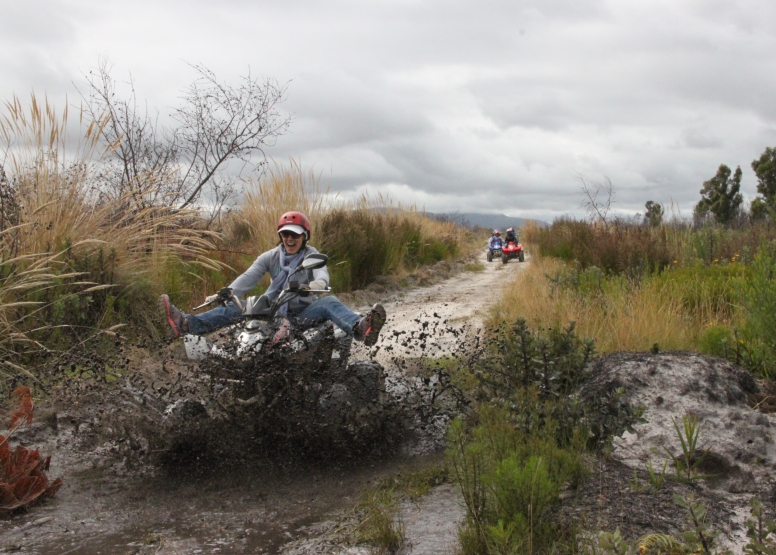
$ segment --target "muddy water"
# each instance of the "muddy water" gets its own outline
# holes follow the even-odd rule
[[[335,511],[352,507],[362,489],[380,479],[435,460],[432,458],[406,460],[362,461],[340,466],[283,466],[264,463],[229,469],[213,468],[144,480],[120,480],[87,473],[70,477],[54,499],[28,513],[0,522],[0,542],[5,552],[20,551],[31,554],[62,555],[173,553],[179,554],[216,553],[231,554],[276,553],[288,542],[305,537],[308,526],[323,519]]]

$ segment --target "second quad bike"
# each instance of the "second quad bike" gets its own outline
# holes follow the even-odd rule
[[[521,243],[517,243],[510,240],[503,248],[501,252],[502,263],[505,264],[512,258],[517,258],[520,262],[524,262],[525,256],[523,248]]]

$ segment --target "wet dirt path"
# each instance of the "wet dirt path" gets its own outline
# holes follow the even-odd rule
[[[367,354],[367,350],[359,345],[354,346],[354,354],[358,357],[370,356],[389,370],[402,365],[396,363],[406,358],[422,356],[432,357],[455,353],[462,339],[461,333],[468,335],[480,332],[487,307],[500,298],[500,289],[514,277],[528,262],[519,263],[515,258],[504,265],[499,258],[489,264],[483,251],[477,260],[484,270],[463,272],[443,282],[430,287],[416,289],[396,296],[383,304],[387,313],[387,321],[376,348]],[[406,341],[411,336],[416,339],[424,329],[430,336],[419,341]]]
[[[179,554],[219,553],[228,554],[279,553],[283,545],[309,535],[309,526],[337,511],[353,507],[361,490],[387,476],[436,461],[440,455],[354,462],[337,466],[285,466],[275,463],[238,461],[231,467],[210,467],[197,473],[177,472],[148,479],[125,478],[77,464],[56,446],[66,443],[68,431],[61,429],[51,441],[35,443],[46,453],[53,454],[50,477],[63,477],[64,485],[55,498],[28,512],[0,520],[0,553],[19,552],[44,555],[149,554]],[[399,357],[413,355],[414,345],[402,346],[402,340],[429,320],[446,321],[448,329],[465,325],[479,328],[484,310],[498,295],[498,287],[524,266],[516,261],[487,263],[482,254],[483,271],[463,273],[437,285],[402,293],[384,303],[389,316],[380,342],[371,354],[395,373]],[[455,493],[446,490],[432,495],[424,505],[405,508],[414,524],[408,528],[409,545],[417,546],[408,553],[436,553],[439,546],[455,542],[455,526],[445,525],[458,512],[450,505]],[[442,333],[426,346],[425,355],[449,352],[455,347],[456,335]],[[355,350],[354,359],[369,355]]]

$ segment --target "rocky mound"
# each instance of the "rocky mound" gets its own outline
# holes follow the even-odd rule
[[[738,552],[746,542],[743,523],[748,516],[748,501],[754,495],[772,509],[776,498],[776,446],[774,439],[776,415],[764,413],[761,409],[768,406],[758,384],[748,372],[724,360],[687,352],[667,352],[654,355],[645,353],[618,353],[598,358],[591,369],[591,379],[580,392],[583,397],[599,396],[604,392],[622,389],[622,401],[643,408],[643,422],[634,425],[634,433],[627,432],[614,440],[609,472],[618,472],[625,480],[637,473],[647,485],[645,466],[650,461],[657,472],[661,471],[665,461],[669,461],[667,474],[672,477],[675,472],[669,455],[681,456],[682,448],[674,422],[682,429],[683,415],[696,415],[700,426],[698,452],[709,451],[696,470],[707,477],[686,485],[667,481],[666,489],[682,495],[695,494],[707,504],[713,522],[724,532],[720,542]],[[644,513],[645,525],[638,532],[671,530],[658,530],[663,515]],[[645,499],[633,504],[633,485],[629,497],[631,510],[623,510],[621,516],[629,514],[637,520],[640,514],[638,505],[649,506],[651,501]]]

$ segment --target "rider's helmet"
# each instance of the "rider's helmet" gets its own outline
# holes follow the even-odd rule
[[[510,227],[511,228],[506,229],[506,233],[514,232],[514,229]]]
[[[304,235],[307,241],[309,240],[311,235],[311,224],[307,217],[301,212],[292,211],[284,214],[279,218],[277,229],[278,235],[282,231],[287,230],[300,235]]]
[[[494,229],[493,235],[498,236],[500,236],[500,231],[498,229]]]

